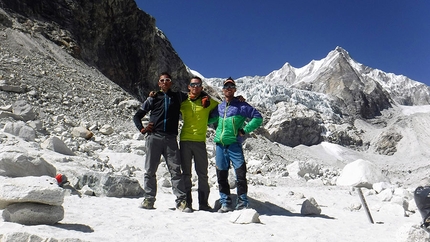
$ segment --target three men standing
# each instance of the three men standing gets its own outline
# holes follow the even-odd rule
[[[157,189],[155,176],[161,156],[165,158],[172,180],[173,193],[177,196],[176,206],[180,211],[192,212],[191,181],[191,173],[192,161],[194,157],[195,167],[198,177],[198,188],[199,210],[209,211],[213,210],[208,203],[208,198],[210,190],[208,182],[208,161],[205,141],[208,121],[210,115],[210,123],[218,122],[215,139],[217,145],[216,152],[216,161],[221,207],[218,212],[227,212],[233,210],[228,181],[228,172],[231,162],[236,172],[238,197],[236,209],[248,208],[246,168],[242,147],[242,136],[253,131],[262,124],[262,116],[258,111],[247,103],[239,100],[233,96],[236,91],[235,82],[231,77],[224,82],[223,91],[225,99],[220,105],[213,100],[209,101],[206,93],[202,92],[202,80],[198,77],[193,77],[188,87],[190,91],[188,94],[170,91],[172,77],[167,73],[162,73],[158,83],[161,90],[147,99],[133,118],[136,127],[143,133],[148,133],[144,181],[144,200],[140,206],[144,209],[153,209]],[[178,133],[179,111],[183,114],[184,124],[181,131],[180,140],[181,151],[179,152],[176,138]],[[143,127],[141,119],[150,111],[149,123],[147,127]],[[250,119],[249,123],[244,126],[246,119]]]

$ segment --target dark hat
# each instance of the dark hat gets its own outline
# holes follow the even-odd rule
[[[226,81],[224,81],[223,85],[226,85],[227,83],[231,83],[235,85],[236,85],[234,81],[230,76]]]

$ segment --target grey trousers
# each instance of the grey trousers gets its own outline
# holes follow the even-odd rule
[[[146,144],[147,151],[145,163],[144,184],[144,198],[155,201],[157,190],[157,183],[156,174],[160,161],[161,155],[163,155],[170,173],[173,193],[177,197],[176,202],[183,200],[186,200],[186,195],[182,178],[181,166],[180,153],[177,141],[177,136],[173,135],[164,135],[153,133],[147,137]]]
[[[180,141],[181,164],[185,190],[187,193],[191,193],[192,184],[191,180],[192,174],[192,160],[194,157],[194,165],[196,173],[198,177],[198,181],[199,201],[201,203],[206,204],[209,196],[210,188],[208,182],[208,160],[206,146],[205,142],[187,141]]]

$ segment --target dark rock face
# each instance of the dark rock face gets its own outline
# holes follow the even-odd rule
[[[100,70],[103,74],[140,100],[144,99],[149,91],[157,88],[157,80],[160,73],[166,71],[171,74],[175,82],[175,89],[186,90],[186,85],[190,77],[186,67],[162,32],[155,27],[155,19],[138,8],[134,0],[103,0],[99,1],[73,0],[0,0],[2,8],[9,13],[14,15],[22,23],[27,23],[28,31],[35,31],[39,32],[52,41],[68,50],[71,55]],[[11,24],[6,20],[0,17],[0,23],[7,26]]]
[[[324,138],[320,135],[323,133],[323,128],[320,124],[319,120],[306,117],[298,117],[281,123],[279,127],[279,131],[275,132],[269,136],[270,139],[285,145],[292,147],[294,147],[301,144],[309,146],[318,144],[322,142]]]
[[[378,141],[376,144],[376,152],[383,155],[392,155],[397,152],[397,147],[396,147],[398,143],[403,137],[402,135],[398,133],[393,132],[391,133],[385,133],[380,136]]]

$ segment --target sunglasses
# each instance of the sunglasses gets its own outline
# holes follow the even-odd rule
[[[223,86],[223,89],[234,89],[237,87],[234,85],[227,85]]]
[[[171,79],[169,78],[163,78],[165,79],[160,79],[159,82],[171,82]]]
[[[202,83],[190,83],[190,85],[189,83],[190,87],[202,87]]]

